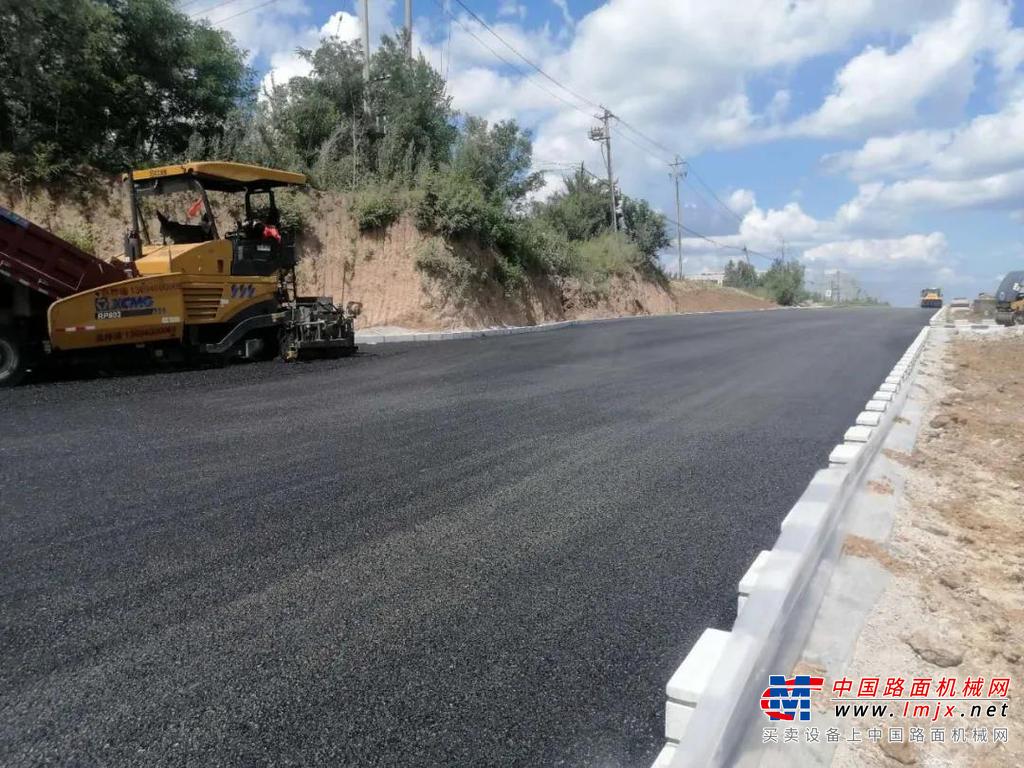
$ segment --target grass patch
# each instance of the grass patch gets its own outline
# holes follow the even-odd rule
[[[397,221],[403,210],[402,202],[390,191],[383,189],[370,189],[357,194],[353,199],[351,205],[351,212],[354,220],[360,232],[385,230]]]

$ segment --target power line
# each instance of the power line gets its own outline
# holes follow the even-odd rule
[[[617,137],[623,139],[658,161],[665,164],[671,164],[671,162],[660,156],[652,152],[648,149],[629,137],[628,135],[620,132]],[[616,118],[621,124],[621,119]]]
[[[265,0],[265,2],[217,20],[210,20],[211,25],[223,24],[225,22],[270,5],[279,1],[277,0]]]
[[[521,53],[486,23],[471,9],[461,0],[454,0],[459,6],[483,27],[524,62],[550,82],[570,94],[577,99],[594,109],[603,109],[600,105],[565,85],[550,75]]]
[[[224,6],[238,2],[238,0],[222,0],[222,1],[200,10],[193,11],[188,14],[190,18],[195,19],[204,16],[210,12]]]
[[[702,186],[706,189],[725,211],[742,224],[743,218],[740,216],[721,200],[718,196],[696,171],[691,165],[691,170],[692,174]]]
[[[663,214],[661,214],[667,221],[692,236],[707,242],[719,248],[731,250],[756,256],[770,262],[772,258],[755,250],[750,249],[744,246],[738,246],[720,242],[711,237],[698,232]]]
[[[638,136],[646,141],[653,146],[664,152],[669,156],[673,156],[677,153],[670,149],[662,143],[657,141],[638,129],[620,116],[616,115],[616,119],[621,125],[634,133]]]
[[[504,57],[484,41],[469,27],[460,19],[449,11],[440,0],[434,0],[435,4],[475,40],[501,61],[514,70],[536,87],[570,107],[590,117],[591,116],[587,111],[547,88],[530,76],[519,67]]]

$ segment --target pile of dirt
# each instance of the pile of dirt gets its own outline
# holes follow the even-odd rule
[[[984,678],[985,697],[992,678],[1011,678],[1006,716],[1002,716],[1002,702],[977,701],[986,706],[997,703],[997,716],[907,723],[925,728],[945,727],[947,743],[904,743],[897,758],[881,744],[840,745],[835,766],[889,766],[893,758],[904,764],[1008,767],[1024,765],[1024,718],[1020,688],[1024,675],[1024,442],[1024,380],[1020,375],[1020,362],[1024,357],[1024,335],[1009,334],[962,336],[949,345],[945,358],[933,348],[925,357],[919,382],[933,398],[915,451],[904,463],[907,480],[906,491],[888,554],[899,566],[859,638],[849,676],[905,673],[909,677],[956,678],[958,697],[967,678]],[[1008,743],[994,743],[993,728],[1007,729]],[[956,742],[952,729],[965,728],[965,740]]]
[[[775,303],[735,288],[723,287],[713,284],[694,281],[672,281],[671,290],[677,312],[726,311],[755,310],[777,308]]]
[[[417,229],[408,215],[382,231],[360,232],[350,213],[350,201],[345,195],[313,192],[297,197],[306,225],[299,242],[301,257],[297,273],[303,293],[333,296],[337,302],[360,301],[364,308],[356,327],[398,326],[415,330],[438,330],[536,324],[561,320],[722,310],[767,309],[776,305],[738,290],[694,282],[659,283],[639,273],[611,278],[598,294],[583,289],[575,280],[529,275],[520,289],[508,291],[493,278],[460,283],[430,275],[417,266],[417,258],[430,249],[445,251],[485,275],[493,271],[495,253],[472,242],[451,243]],[[99,179],[85,188],[57,193],[39,189],[28,193],[0,184],[0,204],[83,247],[88,243],[100,258],[121,257],[129,208],[123,184],[119,180]],[[215,214],[222,229],[233,218],[214,195]]]

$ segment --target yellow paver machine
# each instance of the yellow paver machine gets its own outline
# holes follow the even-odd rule
[[[306,184],[302,174],[229,162],[197,162],[135,171],[125,177],[131,195],[131,225],[125,237],[126,263],[103,280],[94,280],[88,290],[47,294],[58,299],[47,305],[47,337],[36,345],[48,352],[66,353],[131,346],[201,357],[253,359],[278,355],[289,361],[304,355],[346,354],[355,351],[353,321],[360,308],[356,301],[341,309],[328,297],[301,297],[296,292],[294,234],[282,231],[274,189]],[[46,235],[31,236],[34,226],[13,214],[4,219],[7,229],[18,234],[8,238],[11,264],[22,267],[19,276],[32,276],[36,283],[21,279],[21,290],[53,286],[48,273],[54,259],[44,251],[52,240],[73,251],[70,245]],[[221,236],[209,198],[209,192],[243,195],[244,218]],[[16,365],[31,364],[35,339],[9,334]],[[8,355],[8,384],[20,378]],[[19,328],[32,328],[32,323],[20,322]]]
[[[943,305],[943,300],[942,289],[937,287],[929,287],[921,290],[920,308],[941,308]]]

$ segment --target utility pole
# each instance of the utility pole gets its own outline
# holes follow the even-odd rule
[[[370,44],[369,21],[369,0],[361,0],[361,13],[360,13],[362,25],[362,43],[364,55],[364,65],[363,70],[364,78],[364,82],[368,84],[370,77]]]
[[[618,231],[617,209],[611,150],[611,140],[609,120],[614,116],[607,108],[603,108],[603,114],[597,117],[604,125],[591,128],[589,135],[591,139],[604,144],[604,153],[607,170],[609,188],[611,217],[613,225],[613,231]]]
[[[682,232],[681,217],[680,188],[679,183],[681,178],[685,178],[687,170],[686,165],[686,161],[682,160],[676,155],[674,161],[668,165],[673,169],[670,174],[673,178],[675,183],[676,220],[677,232],[678,272],[679,280],[683,279]]]
[[[413,56],[412,35],[412,0],[405,0],[405,29],[407,52],[408,59],[411,61]]]
[[[352,188],[354,192],[357,188],[358,162],[358,150],[357,123],[354,106],[353,104],[352,131]]]

